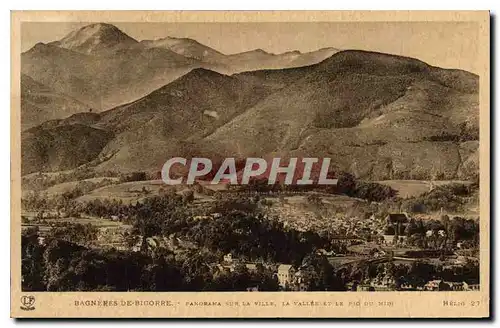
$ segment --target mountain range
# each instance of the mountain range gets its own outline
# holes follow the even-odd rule
[[[168,158],[181,156],[203,156],[217,160],[226,157],[330,157],[336,169],[352,172],[360,178],[378,180],[401,179],[470,179],[478,175],[479,117],[479,76],[465,71],[434,67],[417,59],[367,51],[327,48],[311,53],[291,52],[275,55],[259,50],[228,56],[190,39],[169,38],[138,42],[110,24],[93,24],[72,33],[57,42],[37,45],[22,55],[23,82],[32,89],[61,97],[59,103],[53,100],[41,109],[47,111],[52,105],[54,114],[45,121],[42,115],[31,114],[38,108],[30,92],[22,92],[22,123],[28,128],[22,132],[22,173],[67,170],[86,164],[98,171],[159,171]]]
[[[135,100],[178,78],[195,68],[205,68],[225,74],[233,74],[239,72],[252,70],[303,66],[318,63],[339,50],[330,48],[307,53],[293,52],[275,55],[259,49],[238,54],[225,55],[192,39],[167,37],[162,39],[137,41],[111,24],[98,23],[86,26],[69,34],[60,40],[46,44],[39,43],[21,55],[21,70],[23,74],[61,94],[76,99],[98,112]],[[29,125],[42,122],[37,120],[24,124]],[[64,111],[58,118],[66,117]],[[57,113],[57,107],[52,112]]]

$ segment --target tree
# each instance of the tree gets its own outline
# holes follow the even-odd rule
[[[412,217],[409,222],[406,226],[404,232],[404,234],[408,237],[409,237],[418,232],[418,227],[414,219]]]
[[[191,190],[185,190],[182,194],[183,202],[185,203],[189,203],[193,201],[194,201],[194,192]]]
[[[337,189],[339,193],[345,194],[349,196],[353,195],[356,187],[356,181],[354,175],[351,174],[346,172],[341,172],[339,175],[337,183]]]
[[[320,206],[322,205],[322,201],[321,197],[318,196],[320,195],[313,193],[309,194],[308,194],[306,198],[309,204],[313,205],[314,206]]]
[[[200,183],[196,182],[193,183],[195,184],[193,184],[191,189],[195,192],[199,194],[202,194],[204,192],[204,188],[203,187]]]
[[[43,258],[44,246],[38,243],[39,233],[38,227],[34,228],[30,228],[23,232],[21,239],[21,246],[22,254],[21,263],[22,285],[22,291],[44,291],[46,288],[43,277],[45,269]]]

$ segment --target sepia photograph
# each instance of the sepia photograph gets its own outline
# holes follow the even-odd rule
[[[13,168],[18,186],[12,221],[19,235],[13,237],[13,265],[19,274],[14,308],[26,316],[34,315],[40,298],[53,292],[79,292],[69,307],[96,311],[104,298],[87,296],[102,291],[111,297],[142,292],[182,292],[174,295],[217,293],[218,301],[206,298],[160,301],[134,301],[135,307],[185,307],[195,309],[229,306],[221,297],[242,306],[233,292],[279,298],[270,308],[286,307],[287,295],[353,297],[404,295],[428,297],[482,295],[464,305],[488,309],[489,275],[489,121],[489,84],[482,84],[490,69],[480,36],[489,32],[488,12],[477,12],[474,19],[339,20],[281,21],[166,19],[115,19],[109,14],[43,21],[39,16],[19,22],[14,51],[18,51],[13,77],[16,160]],[[120,299],[103,306],[120,308]],[[331,308],[344,306],[331,300]]]

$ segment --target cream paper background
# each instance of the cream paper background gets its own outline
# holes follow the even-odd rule
[[[269,318],[284,317],[310,318],[315,317],[462,317],[489,317],[490,265],[490,105],[490,58],[489,11],[361,11],[267,11],[263,12],[225,11],[169,11],[23,11],[11,13],[11,236],[11,316],[16,318],[33,317],[189,317],[265,317]],[[429,36],[433,33],[432,27],[440,23],[477,23],[477,39],[457,28],[457,35],[468,46],[448,49],[449,65],[428,60],[425,55],[416,56],[432,65],[458,67],[472,71],[480,76],[480,272],[481,290],[476,292],[260,292],[256,293],[238,292],[47,292],[25,293],[21,292],[20,237],[21,232],[20,141],[20,54],[22,50],[21,37],[21,22],[62,22],[75,23],[97,21],[115,23],[152,22],[187,23],[254,23],[285,22],[289,23],[322,22],[368,22],[386,24],[401,22],[418,24],[429,23]],[[413,50],[430,56],[442,46],[438,37],[421,43],[412,44]],[[35,297],[34,311],[21,311],[21,296],[30,295]],[[379,36],[389,44],[400,42],[385,35]],[[74,302],[82,302],[92,304],[88,306],[77,306]]]

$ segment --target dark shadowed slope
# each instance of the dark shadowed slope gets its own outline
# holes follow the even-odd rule
[[[72,124],[48,128],[36,127],[23,132],[21,144],[22,160],[22,166],[21,170],[23,175],[39,171],[51,171],[64,170],[74,168],[90,161],[96,157],[112,137],[112,134],[106,131],[79,124]]]

